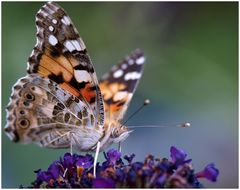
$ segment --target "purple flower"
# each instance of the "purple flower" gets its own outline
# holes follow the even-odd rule
[[[191,162],[191,159],[187,160],[185,160],[187,156],[187,155],[183,150],[179,149],[175,148],[177,147],[172,146],[170,149],[171,155],[170,155],[172,159],[172,160],[176,165],[180,165],[182,164]]]
[[[126,179],[127,177],[127,181],[129,184],[131,188],[132,186],[133,188],[134,184],[136,184],[137,176],[137,172],[133,170],[130,170],[127,174]],[[137,185],[136,186],[137,188]]]
[[[209,164],[205,167],[203,171],[201,171],[194,175],[198,178],[201,178],[202,177],[214,182],[216,181],[219,174],[219,170],[215,167],[213,163]]]
[[[124,159],[128,161],[128,162],[130,165],[132,161],[135,156],[135,154],[130,154],[132,155],[126,155],[125,154]]]
[[[115,188],[115,182],[110,178],[105,179],[107,178],[96,178],[93,180],[93,183],[92,187],[95,188]]]
[[[73,166],[74,162],[74,156],[73,156],[69,153],[65,153],[64,157],[63,158],[63,163],[62,163],[65,168],[71,168]]]
[[[170,149],[171,155],[170,155],[174,163],[175,162],[180,161],[184,161],[187,156],[187,154],[182,150],[175,148],[177,147],[172,146]]]
[[[164,184],[167,178],[166,175],[162,175],[158,177],[156,181],[156,184],[160,186]]]
[[[121,155],[122,154],[118,151],[114,149],[110,149],[107,153],[106,155],[106,159],[112,164],[115,165],[118,160],[120,159]]]
[[[135,171],[137,171],[141,169],[144,165],[142,162],[134,162],[131,166],[131,168]]]
[[[41,170],[37,172],[37,178],[39,181],[43,181],[48,182],[52,179],[52,177],[51,173],[46,171],[41,171]]]
[[[123,170],[119,168],[117,169],[116,170],[116,174],[115,172],[116,177],[120,183],[121,182],[124,181],[125,177],[125,174]]]
[[[38,170],[36,179],[32,184],[31,188],[197,188],[202,187],[201,183],[197,179],[203,177],[215,182],[219,172],[212,163],[206,166],[204,170],[195,174],[190,162],[192,160],[186,160],[187,155],[185,152],[172,146],[170,150],[172,159],[162,158],[156,158],[152,155],[147,155],[143,161],[133,162],[134,154],[124,157],[126,163],[124,163],[121,157],[121,153],[117,150],[111,149],[105,153],[105,160],[101,163],[97,162],[96,173],[96,179],[93,175],[93,163],[94,159],[90,154],[80,155],[67,153],[59,160],[54,161],[49,167],[47,171]]]
[[[54,180],[55,178],[55,180],[59,178],[59,176],[63,173],[61,169],[62,169],[59,161],[56,161],[54,162],[49,166],[48,171],[52,176]]]
[[[86,156],[80,156],[77,158],[76,165],[79,167],[83,167],[84,169],[91,168],[93,165],[94,159],[91,155],[87,154]]]
[[[173,163],[168,160],[169,159],[164,158],[158,163],[157,168],[161,171],[169,173],[170,172],[175,168]]]

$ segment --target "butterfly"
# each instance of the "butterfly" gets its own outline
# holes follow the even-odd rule
[[[37,38],[37,42],[28,60],[27,73],[25,77],[19,79],[13,87],[9,103],[6,108],[7,114],[7,123],[5,127],[5,132],[12,141],[26,144],[29,143],[35,143],[41,147],[54,148],[68,148],[72,146],[79,151],[95,151],[96,149],[103,150],[112,144],[121,142],[127,138],[131,131],[121,123],[125,114],[142,74],[145,58],[142,51],[137,49],[115,66],[98,81],[96,73],[84,43],[66,12],[56,3],[52,2],[48,2],[39,10],[36,16]]]

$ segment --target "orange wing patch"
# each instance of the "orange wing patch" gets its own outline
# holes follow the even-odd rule
[[[118,111],[122,110],[122,108],[124,105],[128,100],[132,94],[125,91],[126,87],[124,84],[118,83],[117,82],[113,83],[109,83],[105,81],[105,82],[100,83],[100,88],[104,99],[105,105],[105,112],[109,112],[110,113],[110,117],[114,117],[119,114]]]
[[[124,84],[118,83],[117,82],[108,84],[109,83],[105,81],[105,82],[100,83],[100,85],[99,86],[105,101],[110,100],[108,99],[113,98],[114,95],[118,92],[125,89],[127,87]]]
[[[80,95],[79,91],[78,91],[69,84],[70,83],[62,82],[64,83],[60,84],[60,87],[69,92],[73,95],[77,97],[81,96]]]
[[[96,98],[96,94],[94,90],[96,89],[92,86],[92,85],[88,83],[88,85],[87,83],[83,89],[81,89],[81,92],[83,96],[87,101],[87,102],[91,103],[95,102]]]
[[[40,60],[38,67],[38,72],[41,76],[49,78],[54,81],[60,84],[61,87],[75,96],[80,97],[84,97],[86,101],[90,103],[90,104],[96,101],[96,94],[95,90],[94,85],[89,82],[91,81],[83,81],[82,84],[76,81],[71,83],[75,78],[74,73],[74,66],[80,65],[79,64],[79,63],[75,58],[71,57],[69,59],[62,55],[58,56],[52,56],[49,50],[47,49],[46,49]],[[75,84],[76,86],[73,85]]]
[[[57,76],[62,75],[63,79],[63,80],[68,82],[72,79],[73,75],[73,68],[71,64],[64,56],[54,57],[50,54],[49,50],[45,50],[45,53],[43,54],[39,63],[39,74],[40,74],[45,77],[47,77],[52,74],[56,75]]]

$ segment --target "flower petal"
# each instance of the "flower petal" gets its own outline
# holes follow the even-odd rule
[[[115,183],[111,178],[105,179],[107,178],[95,178],[93,181],[93,188],[115,188]]]
[[[74,157],[69,153],[65,153],[64,157],[63,158],[63,164],[65,168],[68,168],[73,167],[74,161]]]
[[[110,162],[115,165],[118,160],[120,159],[121,155],[122,154],[118,151],[114,149],[110,149],[107,153],[106,155],[109,162]]]
[[[219,170],[215,167],[213,163],[209,164],[205,167],[203,171],[201,171],[194,175],[198,178],[204,177],[205,178],[209,180],[214,182],[216,181],[219,174]]]
[[[48,172],[51,173],[54,179],[58,179],[59,177],[62,173],[60,166],[60,163],[57,161],[53,162],[50,166],[49,165]]]
[[[79,157],[76,162],[76,165],[79,167],[83,167],[84,169],[91,168],[93,165],[94,159],[91,155],[87,154],[86,156],[79,156]]]
[[[50,172],[44,171],[39,171],[37,174],[37,180],[42,181],[49,182],[52,178],[52,176]]]
[[[177,147],[172,146],[170,149],[171,155],[170,155],[172,159],[172,160],[174,163],[180,165],[178,164],[183,164],[187,155],[184,151],[176,148]]]
[[[125,154],[124,159],[128,161],[129,165],[130,164],[135,156],[135,154],[130,154],[132,155],[126,155]]]

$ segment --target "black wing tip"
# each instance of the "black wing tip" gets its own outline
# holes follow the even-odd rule
[[[125,58],[123,61],[127,61],[127,62],[131,59],[135,61],[137,61],[140,57],[143,61],[144,63],[145,59],[145,58],[143,50],[142,50],[139,48],[138,48],[133,51],[127,56]]]
[[[130,53],[127,57],[129,60],[129,58],[135,60],[139,59],[140,58],[144,58],[145,57],[144,54],[143,50],[142,50],[139,48],[136,49]]]
[[[51,1],[47,1],[49,2],[45,3],[45,5],[56,6],[54,7],[61,8],[61,7],[58,3]],[[43,6],[44,6],[44,5],[43,4]]]
[[[129,56],[132,57],[130,56],[137,57],[143,57],[144,55],[144,53],[142,49],[138,48],[137,48],[131,52]]]
[[[47,17],[45,16],[47,15],[42,13],[44,12],[48,14],[51,15],[52,12],[54,12],[59,9],[63,10],[63,8],[58,4],[52,1],[50,1],[46,3],[42,5],[42,6],[37,13],[36,16],[37,18],[38,16]]]

